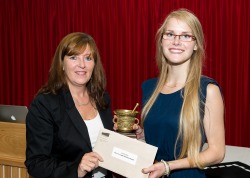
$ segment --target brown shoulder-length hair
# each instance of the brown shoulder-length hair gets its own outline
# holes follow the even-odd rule
[[[64,88],[69,89],[63,67],[63,61],[65,56],[79,55],[84,52],[87,46],[90,47],[95,64],[93,72],[90,80],[87,84],[87,89],[89,94],[92,99],[103,107],[107,106],[103,97],[106,87],[106,79],[102,63],[100,57],[98,49],[94,40],[91,36],[85,33],[78,32],[74,32],[67,35],[62,39],[57,48],[49,71],[49,77],[47,83],[43,86],[41,88],[37,93],[51,93],[56,95],[60,89]]]

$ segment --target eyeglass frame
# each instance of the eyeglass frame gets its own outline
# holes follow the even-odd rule
[[[192,35],[186,34],[176,35],[170,32],[163,32],[162,34],[162,39],[167,40],[172,40],[170,41],[176,40],[174,39],[178,36],[180,41],[185,42],[189,42],[197,40],[196,39],[196,37]],[[185,41],[181,40],[180,36],[181,37],[182,36],[187,36],[191,37],[191,41]],[[163,36],[169,34],[173,35],[173,39],[165,39]]]

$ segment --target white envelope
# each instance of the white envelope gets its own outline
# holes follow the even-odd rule
[[[93,151],[97,152],[104,160],[103,162],[99,162],[99,166],[126,177],[131,178],[147,178],[149,174],[144,174],[140,171],[144,168],[146,168],[152,165],[154,161],[156,153],[158,148],[154,146],[147,144],[146,143],[120,134],[106,129],[101,129],[99,134]]]

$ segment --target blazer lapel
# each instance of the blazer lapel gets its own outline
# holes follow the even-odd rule
[[[79,132],[82,136],[84,140],[88,143],[89,148],[92,150],[90,139],[87,127],[85,123],[82,119],[77,109],[76,108],[72,97],[70,91],[64,91],[64,95],[66,108],[66,113],[67,111],[68,115],[75,127]]]
[[[96,105],[101,118],[104,128],[111,130],[113,130],[112,114],[110,110],[109,112],[109,109],[105,110],[101,108],[97,103]]]

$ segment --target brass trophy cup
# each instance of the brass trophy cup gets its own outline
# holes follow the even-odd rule
[[[119,132],[128,133],[133,131],[133,125],[135,124],[139,124],[139,119],[135,117],[139,114],[139,112],[134,110],[118,109],[116,110],[114,110],[114,115],[115,113],[113,120],[114,123],[117,123],[118,130],[117,131]]]

